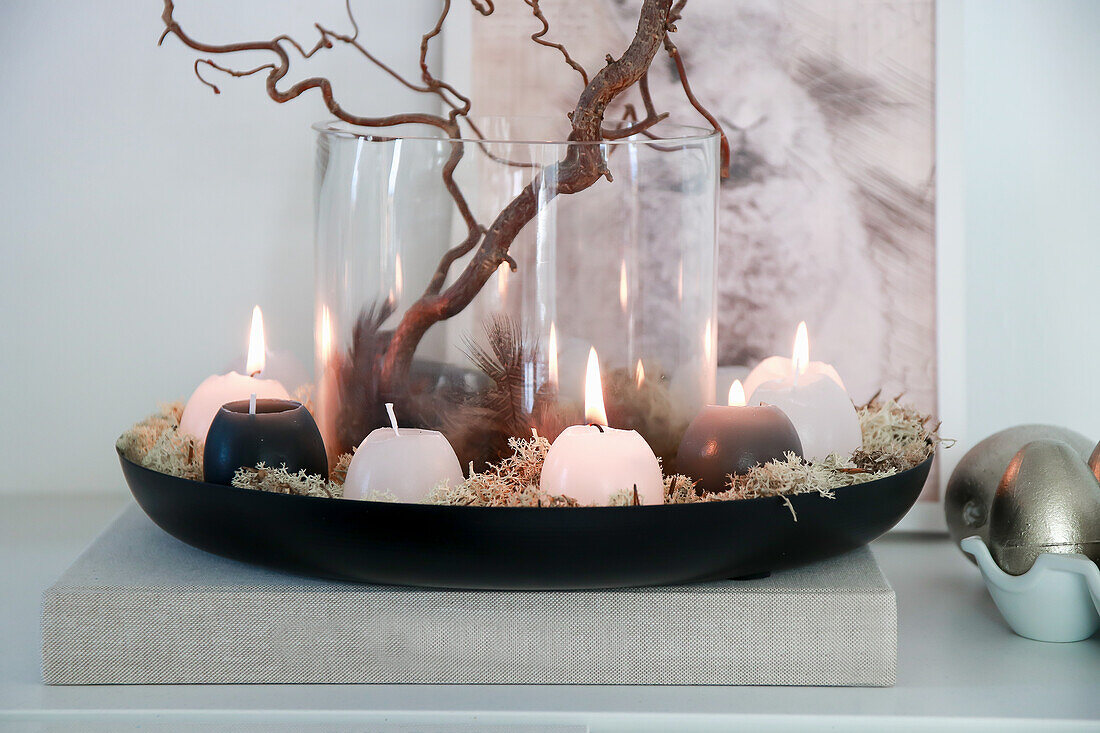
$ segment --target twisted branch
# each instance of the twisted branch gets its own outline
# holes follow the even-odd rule
[[[558,50],[568,65],[580,74],[585,86],[570,117],[572,129],[568,140],[586,144],[570,145],[562,161],[537,170],[529,183],[497,216],[489,228],[479,225],[453,176],[465,153],[458,120],[464,119],[482,140],[480,132],[468,118],[471,99],[429,72],[428,57],[431,41],[440,35],[452,3],[446,0],[434,26],[421,37],[419,58],[420,84],[409,80],[374,55],[358,41],[359,29],[348,0],[346,8],[353,32],[347,35],[315,23],[320,39],[308,50],[287,34],[269,40],[210,45],[189,36],[174,18],[174,0],[164,0],[162,42],[172,34],[188,47],[209,55],[261,50],[273,54],[276,60],[248,70],[235,70],[205,58],[195,62],[195,75],[218,94],[220,90],[199,73],[200,63],[238,78],[267,71],[265,85],[268,96],[278,103],[286,103],[311,90],[318,90],[328,111],[340,120],[355,126],[377,128],[421,124],[439,129],[451,139],[451,153],[441,172],[444,185],[467,227],[467,236],[443,255],[422,296],[408,308],[390,337],[379,371],[378,388],[382,393],[395,394],[404,391],[416,347],[429,327],[462,311],[482,289],[503,261],[516,268],[508,250],[518,233],[535,216],[541,203],[559,195],[580,192],[610,174],[599,141],[625,138],[639,133],[653,136],[649,129],[669,116],[656,111],[649,89],[647,71],[662,43],[674,61],[686,96],[693,107],[721,133],[721,126],[693,95],[680,54],[669,38],[687,0],[643,0],[637,30],[628,48],[618,60],[608,56],[608,64],[591,79],[562,45],[545,39],[551,28],[537,0],[524,0],[543,27],[530,37],[536,44]],[[289,73],[290,57],[284,43],[308,59],[323,48],[332,48],[337,41],[353,48],[376,67],[410,90],[438,96],[447,109],[446,115],[409,113],[375,116],[356,115],[343,108],[335,98],[330,80],[313,76],[281,89],[280,85]],[[627,116],[633,123],[613,129],[604,127],[604,118],[610,102],[637,84],[646,114],[639,121],[633,107],[628,105]],[[474,254],[451,285],[444,289],[452,265],[470,252]],[[492,0],[470,0],[475,12],[489,16],[494,10]],[[728,168],[728,143],[722,134],[723,176]],[[530,166],[489,156],[502,163],[526,167]]]
[[[678,49],[671,39],[669,34],[676,31],[675,22],[681,19],[683,8],[687,5],[687,0],[677,0],[670,13],[669,29],[664,38],[664,47],[674,62],[681,85],[687,99],[692,106],[720,135],[721,165],[720,177],[727,178],[729,174],[730,148],[728,140],[723,128],[713,114],[709,112],[696,97],[691,88],[685,66]]]
[[[531,8],[533,16],[540,21],[542,27],[540,31],[531,34],[530,38],[537,44],[547,47],[557,49],[562,55],[566,63],[580,75],[585,86],[589,85],[589,78],[584,68],[571,57],[564,45],[546,40],[545,37],[550,29],[549,23],[542,11],[538,0],[523,0]]]
[[[638,83],[639,90],[643,100],[643,104],[646,111],[646,116],[643,120],[634,121],[631,125],[613,129],[604,128],[601,133],[604,139],[611,140],[621,139],[644,132],[665,119],[670,115],[666,112],[658,114],[655,110],[648,86],[648,71],[642,75]],[[625,119],[636,119],[636,113],[632,105],[627,105]]]
[[[212,89],[214,94],[220,94],[220,88],[211,82],[210,82],[201,75],[199,68],[200,64],[206,65],[216,70],[221,71],[235,77],[246,77],[265,69],[274,69],[274,64],[264,64],[253,69],[244,71],[240,71],[219,65],[211,59],[197,59],[194,63],[194,72],[197,78],[204,84],[208,86]]]
[[[564,159],[536,174],[531,181],[500,213],[486,232],[471,260],[449,287],[436,295],[423,297],[411,305],[395,330],[382,367],[382,383],[392,389],[400,389],[408,375],[416,345],[430,326],[462,311],[482,289],[502,262],[508,261],[508,249],[520,231],[538,212],[540,191],[544,203],[560,194],[570,194],[585,190],[608,172],[598,144],[570,145]],[[609,62],[585,87],[570,117],[572,128],[569,140],[581,143],[594,143],[602,140],[604,115],[609,104],[643,77],[667,33],[672,0],[645,0],[635,36],[622,56]]]
[[[450,265],[473,248],[481,238],[483,228],[476,220],[453,175],[464,154],[457,117],[468,114],[471,101],[447,83],[434,78],[428,70],[426,60],[431,39],[439,35],[450,9],[450,0],[446,1],[434,27],[422,36],[420,62],[423,85],[414,84],[372,54],[358,42],[359,29],[348,0],[345,8],[355,32],[351,35],[339,33],[315,23],[321,38],[309,51],[285,33],[267,41],[256,41],[225,44],[210,44],[198,41],[186,33],[174,17],[174,0],[165,0],[162,14],[165,30],[157,44],[172,34],[190,48],[209,54],[228,54],[246,51],[265,51],[275,54],[278,60],[247,71],[236,71],[207,59],[200,62],[234,76],[246,76],[267,69],[266,88],[269,97],[279,103],[285,103],[312,89],[319,89],[327,109],[339,119],[353,125],[376,128],[413,124],[428,125],[440,129],[453,141],[451,153],[442,171],[444,185],[467,226],[467,237],[445,255],[436,274],[429,283],[426,294],[436,294],[446,278]],[[282,43],[288,43],[305,58],[309,58],[322,48],[332,48],[334,39],[353,47],[374,65],[411,90],[437,95],[451,109],[447,117],[423,113],[407,113],[376,117],[355,115],[343,109],[336,101],[330,80],[322,77],[309,77],[283,90],[278,85],[289,74],[290,58]],[[200,75],[196,61],[195,70],[199,79],[219,93],[218,88]],[[478,12],[487,12],[475,3]],[[489,2],[486,11],[491,12],[492,6]]]

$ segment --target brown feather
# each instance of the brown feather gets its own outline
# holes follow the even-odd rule
[[[472,461],[477,470],[511,455],[508,438],[529,438],[532,425],[532,417],[525,395],[527,365],[531,363],[538,350],[537,342],[528,343],[523,328],[512,318],[503,314],[492,317],[485,325],[485,345],[467,339],[466,353],[472,362],[489,380],[488,386],[475,397],[448,411],[443,428],[465,465]]]
[[[379,393],[381,364],[393,332],[382,329],[382,325],[393,312],[393,304],[388,300],[380,304],[376,303],[362,310],[354,327],[347,357],[343,362],[340,377],[340,388],[341,398],[337,420],[338,454],[354,450],[371,430],[388,423],[384,405],[385,400]]]

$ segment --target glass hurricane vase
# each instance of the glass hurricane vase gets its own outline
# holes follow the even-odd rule
[[[316,184],[316,410],[331,460],[355,447],[371,429],[388,424],[384,403],[393,402],[400,425],[441,430],[456,449],[463,467],[481,467],[511,454],[507,439],[530,437],[532,429],[552,440],[565,426],[585,422],[587,366],[593,353],[599,364],[599,384],[589,388],[589,408],[601,396],[609,426],[636,429],[671,470],[683,429],[715,392],[715,277],[718,138],[711,130],[661,125],[656,139],[640,136],[599,143],[570,143],[555,123],[532,119],[477,120],[480,136],[453,141],[432,129],[365,131],[337,123],[318,125]],[[606,168],[606,174],[578,189],[567,162],[582,158]],[[508,260],[494,259],[506,238]],[[465,217],[453,191],[470,210]],[[499,234],[519,227],[513,238]]]

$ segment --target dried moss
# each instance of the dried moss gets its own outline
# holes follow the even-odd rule
[[[665,504],[721,501],[774,496],[782,497],[795,512],[787,497],[810,493],[832,498],[834,489],[879,479],[910,469],[927,459],[941,441],[936,426],[929,426],[930,417],[892,400],[874,400],[858,409],[864,444],[849,457],[831,456],[822,461],[806,462],[790,453],[783,460],[757,466],[744,476],[731,477],[726,491],[697,495],[693,480],[683,475],[665,476]],[[441,485],[432,491],[427,502],[448,505],[511,507],[519,506],[576,507],[580,504],[572,497],[546,494],[539,487],[542,466],[551,443],[544,437],[524,439],[511,438],[508,442],[512,455],[475,473],[457,486]],[[177,432],[183,404],[178,402],[162,406],[158,413],[135,425],[118,439],[117,446],[127,458],[153,470],[195,480],[202,480],[202,443]],[[340,497],[352,455],[346,452],[339,459],[328,482],[315,475],[264,466],[239,470],[233,480],[234,487],[305,496]],[[610,497],[609,506],[633,506],[633,490],[624,488]],[[395,500],[389,495],[377,495],[371,500]]]
[[[203,481],[203,443],[192,436],[181,434],[178,429],[184,406],[181,401],[160,406],[159,412],[138,423],[124,433],[116,442],[116,446],[128,460],[155,471],[197,481]],[[271,468],[261,464],[253,469],[240,469],[231,483],[238,487],[282,493],[312,496],[341,496],[351,454],[340,455],[332,474],[332,480],[327,482],[315,475],[308,475],[304,471],[293,474],[282,468]]]
[[[333,482],[338,483],[342,486],[346,479],[347,473],[353,457],[353,453],[344,453],[339,456],[335,465],[330,472],[330,478]]]
[[[938,435],[938,424],[930,427],[931,416],[923,414],[913,408],[900,404],[895,400],[882,400],[877,397],[857,410],[861,426],[863,444],[857,453],[882,456],[890,455],[902,459],[897,466],[900,471],[903,464],[908,469],[924,461],[934,450],[934,446],[942,442]]]
[[[607,504],[609,506],[637,506],[641,504],[636,487],[629,489],[621,489],[613,493],[609,498]]]
[[[288,471],[285,464],[277,468],[269,467],[262,462],[254,468],[238,468],[230,484],[234,487],[276,493],[331,498],[342,498],[343,486],[327,480],[316,474],[310,474],[303,470],[293,473]]]
[[[726,491],[700,495],[696,493],[694,482],[686,475],[665,476],[665,504],[721,501],[774,496],[783,497],[794,514],[794,510],[787,497],[812,492],[832,499],[834,489],[887,477],[916,466],[929,457],[940,440],[934,428],[928,428],[929,417],[891,400],[875,400],[858,409],[864,445],[849,457],[831,456],[821,461],[806,462],[790,452],[782,460],[756,466],[746,475],[730,478]],[[540,437],[536,440],[514,440],[510,442],[515,455],[458,485],[437,487],[428,500],[433,503],[484,506],[578,506],[570,497],[549,497],[538,490],[541,467],[550,443]],[[629,506],[634,504],[632,490],[624,488],[609,497],[609,506]]]
[[[304,470],[293,472],[288,471],[285,464],[279,467],[269,467],[262,463],[253,468],[238,468],[231,482],[234,487],[276,493],[329,498],[343,498],[343,482],[351,459],[351,454],[342,454],[338,460],[337,466],[332,472],[329,480],[323,479],[320,475],[308,473]],[[380,493],[369,498],[375,501],[396,501],[392,494]]]
[[[184,406],[181,401],[160,406],[160,411],[133,426],[116,440],[116,446],[125,457],[133,462],[155,471],[193,480],[202,480],[203,474],[202,462],[203,444],[192,436],[179,433],[178,429]]]
[[[695,488],[695,482],[689,477],[681,474],[665,475],[664,482],[664,503],[669,504],[694,503],[699,500]]]
[[[482,472],[471,471],[469,478],[455,486],[444,484],[434,488],[427,501],[434,504],[501,507],[508,506],[579,506],[578,502],[570,497],[551,495],[541,491],[539,487],[542,466],[551,442],[542,436],[528,439],[510,438],[508,444],[514,454]]]

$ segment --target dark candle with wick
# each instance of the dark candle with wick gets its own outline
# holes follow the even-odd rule
[[[220,408],[210,426],[204,449],[204,477],[207,482],[229,485],[238,468],[253,467],[262,462],[268,467],[277,468],[284,465],[292,473],[302,470],[328,478],[328,462],[324,444],[316,423],[307,409],[299,402],[281,399],[257,399],[253,393],[249,400],[241,400],[227,403]]]
[[[696,492],[701,493],[718,493],[727,489],[727,475],[744,475],[755,466],[775,460],[782,460],[786,452],[792,452],[801,457],[803,453],[800,439],[790,419],[778,408],[769,405],[745,406],[744,391],[738,379],[731,387],[728,406],[710,405],[703,408],[686,430],[679,447],[677,458],[678,470],[696,481]]]

